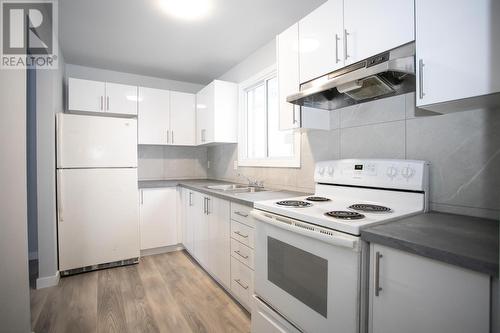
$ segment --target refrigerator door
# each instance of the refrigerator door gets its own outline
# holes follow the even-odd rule
[[[59,271],[112,262],[139,257],[139,222],[137,176],[137,170],[133,168],[111,169],[66,169],[57,171],[58,208],[58,225]]]
[[[106,117],[57,113],[57,168],[95,168],[118,167],[137,167],[137,119]]]

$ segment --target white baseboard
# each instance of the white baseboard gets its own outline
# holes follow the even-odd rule
[[[38,252],[36,251],[32,252],[29,252],[29,260],[37,260],[38,258]]]
[[[177,244],[177,245],[168,246],[141,250],[140,253],[141,257],[153,255],[166,253],[170,252],[177,251],[184,249],[184,248],[181,244]]]
[[[40,289],[55,286],[57,286],[59,282],[60,278],[60,275],[58,270],[55,275],[46,277],[37,278],[36,283],[36,289]]]

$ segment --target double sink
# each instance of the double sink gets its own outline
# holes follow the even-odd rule
[[[245,193],[251,193],[268,191],[270,190],[262,187],[238,184],[228,184],[226,185],[210,185],[205,187],[212,190],[215,190],[225,192],[232,194]]]

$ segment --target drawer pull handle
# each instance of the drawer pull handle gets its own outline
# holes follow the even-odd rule
[[[245,235],[241,233],[238,231],[234,231],[234,235],[235,234],[239,236],[244,238],[248,238],[248,235]]]
[[[245,285],[240,282],[242,280],[238,279],[233,280],[240,285],[240,286],[246,290],[248,289],[248,285],[245,286]]]
[[[380,252],[376,252],[375,263],[375,296],[379,296],[380,292],[381,290],[382,292],[382,288],[380,285],[380,260],[383,256]]]
[[[248,218],[248,214],[237,211],[236,210],[235,214],[246,218],[247,216]]]
[[[235,253],[241,257],[245,259],[247,259],[250,257],[247,255],[240,254],[242,253],[238,250],[237,250],[233,252]]]

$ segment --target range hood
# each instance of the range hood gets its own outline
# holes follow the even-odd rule
[[[308,107],[331,110],[383,98],[390,97],[409,92],[415,91],[415,43],[412,42],[345,67],[300,85],[300,92],[287,97],[287,102]]]

